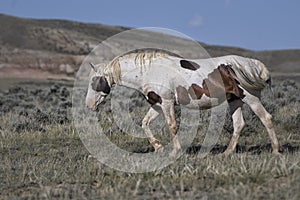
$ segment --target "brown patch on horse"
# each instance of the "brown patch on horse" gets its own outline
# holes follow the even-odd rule
[[[224,98],[228,99],[228,97],[232,98],[232,95],[236,96],[238,98],[242,98],[244,97],[243,92],[243,90],[238,87],[238,82],[234,79],[230,73],[229,69],[227,69],[231,66],[227,65],[221,64],[218,68],[208,75],[208,78],[203,80],[202,87],[203,85],[203,91],[205,95],[212,98],[216,98],[225,100]]]
[[[195,71],[196,70],[200,68],[200,67],[197,63],[190,61],[184,60],[180,60],[180,63],[181,67],[187,69]]]
[[[208,78],[204,79],[202,84],[203,88],[202,90],[205,95],[212,98],[219,98],[224,99],[225,91],[224,85],[223,84],[222,77],[221,73],[218,68],[216,69],[214,69],[213,72],[208,75]]]
[[[189,94],[187,90],[187,89],[182,86],[178,86],[176,89],[177,97],[179,103],[185,105],[189,104],[190,103],[190,99],[188,94]]]
[[[189,88],[188,93],[189,91],[189,93],[193,100],[194,99],[200,99],[204,93],[202,88],[196,84],[194,82]]]
[[[228,69],[230,66],[222,64],[218,68],[214,69],[212,73],[209,74],[207,78],[202,81],[202,87],[195,83],[194,83],[187,89],[179,85],[176,89],[177,94],[178,102],[182,104],[189,104],[191,99],[190,100],[189,95],[193,100],[200,99],[204,94],[208,97],[212,98],[216,98],[222,101],[226,100],[230,102],[244,97],[242,88],[238,88],[239,82],[235,80]]]
[[[231,66],[222,64],[218,68],[220,72],[221,76],[222,77],[225,88],[226,94],[230,94],[234,95],[238,98],[242,98],[244,97],[242,89],[238,87],[239,82],[236,80],[234,78],[230,73],[229,68]]]
[[[93,90],[97,92],[105,92],[103,93],[108,94],[110,93],[110,89],[111,89],[105,77],[103,76],[96,76],[92,78],[92,82],[91,85]]]
[[[155,105],[156,103],[160,103],[161,105],[162,101],[161,97],[154,92],[152,91],[150,91],[147,95],[148,99],[147,97],[147,101],[152,105]]]

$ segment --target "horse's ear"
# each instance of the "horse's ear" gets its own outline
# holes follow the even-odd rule
[[[91,68],[96,72],[97,72],[96,66],[92,63],[90,63]]]

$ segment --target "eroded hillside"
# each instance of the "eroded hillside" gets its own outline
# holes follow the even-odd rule
[[[116,27],[97,24],[88,24],[76,22],[60,20],[38,20],[18,18],[0,14],[0,77],[31,77],[35,78],[42,77],[73,77],[80,66],[85,56],[91,52],[94,47],[109,37],[121,32],[130,29],[122,27]],[[208,45],[201,43],[211,56],[217,56],[233,54],[257,58],[263,61],[269,68],[272,73],[276,75],[300,75],[300,50],[257,51],[253,51],[240,48]],[[142,41],[137,38],[131,38],[134,42],[139,43],[143,42],[147,47],[147,44],[151,45],[152,40],[146,41]],[[128,41],[120,41],[119,47],[123,45]],[[158,36],[157,40],[164,41],[164,37]]]

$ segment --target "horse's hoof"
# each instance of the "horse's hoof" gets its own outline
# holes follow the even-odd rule
[[[221,155],[226,158],[228,158],[231,154],[232,156],[232,152],[228,151],[226,151],[221,154]]]
[[[182,151],[182,149],[173,149],[169,155],[171,156],[169,157],[178,157],[176,156],[181,155]]]
[[[160,153],[164,151],[164,149],[163,145],[160,144],[155,147],[155,152]]]
[[[276,150],[271,153],[275,156],[281,156],[283,155],[279,152],[277,151],[279,150]]]

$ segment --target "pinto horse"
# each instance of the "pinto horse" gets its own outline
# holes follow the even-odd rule
[[[180,142],[176,134],[177,128],[174,107],[177,104],[184,105],[189,108],[194,109],[208,109],[227,101],[233,122],[234,132],[228,147],[224,153],[226,156],[234,152],[241,132],[245,124],[242,113],[242,107],[243,103],[248,104],[253,111],[260,119],[266,128],[270,138],[274,154],[278,154],[279,144],[272,123],[272,117],[265,109],[260,100],[261,90],[271,83],[271,79],[268,71],[264,64],[258,60],[232,55],[220,57],[204,59],[188,60],[169,52],[155,49],[143,49],[141,50],[133,51],[117,57],[111,61],[108,65],[97,68],[91,63],[94,73],[91,77],[86,98],[86,106],[95,111],[97,107],[105,98],[110,93],[111,89],[115,84],[120,85],[135,89],[142,93],[151,105],[151,107],[142,121],[142,127],[151,143],[156,151],[161,151],[163,147],[159,140],[156,139],[149,128],[149,124],[160,114],[159,109],[161,109],[167,122],[174,145],[172,153],[177,153],[181,148]]]

